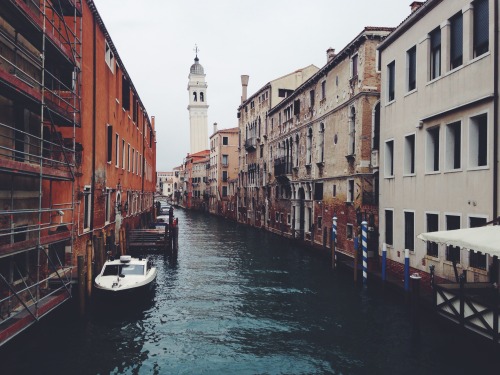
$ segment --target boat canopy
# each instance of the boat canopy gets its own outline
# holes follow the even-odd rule
[[[491,226],[487,226],[472,228],[432,232],[422,233],[417,236],[421,240],[454,246],[456,246],[471,251],[475,251],[494,256],[500,257],[500,225],[495,225]]]

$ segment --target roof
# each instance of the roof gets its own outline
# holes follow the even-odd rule
[[[421,240],[454,246],[456,246],[471,251],[477,251],[494,256],[500,256],[500,226],[497,225],[472,228],[424,233],[422,233],[417,236]]]
[[[410,28],[426,14],[430,12],[433,8],[444,0],[427,0],[416,10],[413,12],[397,26],[393,32],[379,45],[378,50],[382,51],[391,44],[405,32]]]
[[[383,27],[365,26],[361,32],[338,53],[311,77],[300,85],[293,93],[269,110],[269,116],[290,103],[295,98],[302,93],[304,89],[326,76],[329,71],[331,70],[347,57],[349,57],[353,52],[369,35],[373,35],[375,34],[382,38],[387,38],[384,34],[392,32],[395,28],[387,27]]]
[[[204,69],[202,65],[200,64],[199,63],[199,59],[196,54],[195,60],[194,58],[195,63],[191,66],[190,70],[190,74],[203,75],[204,75]]]

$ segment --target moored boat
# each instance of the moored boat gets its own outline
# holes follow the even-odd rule
[[[152,267],[151,262],[146,258],[134,258],[129,255],[123,255],[118,259],[111,259],[106,261],[100,273],[95,279],[95,287],[101,294],[111,296],[126,296],[132,294],[143,294],[148,291],[153,287],[157,272],[156,267]]]

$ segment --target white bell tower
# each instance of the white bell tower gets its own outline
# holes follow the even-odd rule
[[[208,149],[208,120],[207,113],[208,109],[207,98],[207,84],[205,81],[205,77],[204,70],[197,56],[198,49],[196,46],[195,51],[196,53],[195,62],[190,69],[190,73],[188,77],[189,81],[187,89],[189,93],[189,103],[188,107],[190,122],[190,152],[191,154]]]

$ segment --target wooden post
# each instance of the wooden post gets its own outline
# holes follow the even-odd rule
[[[92,241],[88,239],[87,244],[87,297],[91,297],[92,291],[92,278],[93,274],[92,269]]]
[[[417,273],[410,275],[412,283],[412,294],[411,298],[412,306],[412,335],[414,339],[418,339],[420,336],[420,315],[419,311],[420,295],[420,284],[421,276]]]
[[[79,305],[80,315],[83,316],[85,312],[85,275],[84,256],[80,254],[77,258],[78,283],[79,303]]]
[[[332,220],[332,231],[331,242],[332,264],[332,268],[335,269],[337,264],[336,257],[336,252],[335,254],[336,246],[337,224],[337,218],[335,215]]]

